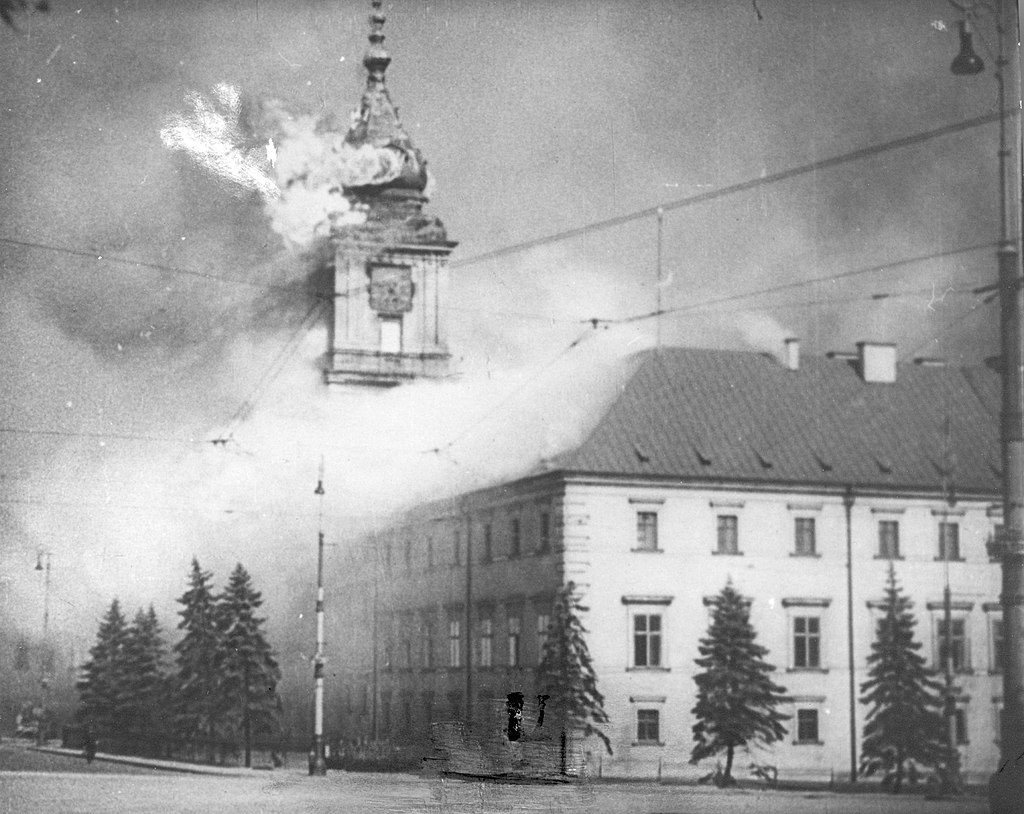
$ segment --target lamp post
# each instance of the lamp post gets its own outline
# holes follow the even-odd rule
[[[997,252],[999,278],[1002,398],[1000,416],[1003,524],[989,545],[989,556],[1001,562],[1002,580],[1001,602],[1004,632],[1003,709],[1001,717],[1000,762],[989,783],[990,810],[995,814],[1017,812],[1024,795],[1024,762],[1017,759],[1024,751],[1024,389],[1021,319],[1022,276],[1020,264],[1018,220],[1011,225],[1011,193],[1015,197],[1020,184],[1019,149],[1013,163],[1008,145],[1005,77],[1007,36],[1017,28],[1006,24],[1015,18],[1009,0],[998,0],[995,7],[982,2],[968,6],[954,3],[964,15],[959,29],[960,51],[950,67],[955,75],[975,75],[984,70],[984,62],[973,50],[971,22],[984,14],[995,18],[998,41],[994,75],[998,88],[999,122],[1000,217],[999,246]]]
[[[323,499],[325,492],[323,485],[324,473],[321,459],[318,483],[314,493],[319,499],[317,566],[316,631],[316,649],[314,657],[314,723],[313,740],[309,762],[309,775],[326,776],[326,766],[324,750],[323,725],[323,694],[324,690],[323,677],[324,655],[324,598],[323,575],[324,545],[323,519]]]
[[[34,570],[45,573],[44,580],[44,598],[42,640],[40,664],[40,713],[37,734],[37,745],[43,745],[46,733],[49,679],[47,672],[47,666],[49,658],[49,638],[48,634],[49,620],[49,600],[51,569],[51,552],[40,549],[37,553],[37,562]]]

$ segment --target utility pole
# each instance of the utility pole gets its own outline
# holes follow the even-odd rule
[[[1016,5],[1008,0],[995,0],[995,4],[954,2],[964,15],[960,23],[960,51],[950,67],[955,75],[975,75],[985,70],[983,60],[973,51],[971,23],[983,14],[994,15],[997,35],[996,78],[998,93],[999,128],[999,209],[998,288],[1000,303],[1000,329],[1002,394],[1000,416],[1003,522],[989,545],[989,555],[1001,563],[1002,578],[1001,603],[1004,635],[1003,708],[1001,717],[1000,762],[989,783],[990,811],[994,814],[1011,814],[1020,810],[1020,802],[1024,797],[1024,762],[1018,759],[1024,752],[1024,381],[1021,318],[1023,277],[1020,264],[1021,212],[1017,210],[1021,187],[1020,117],[1015,118],[1014,150],[1010,150],[1006,99],[1007,51],[1018,45]],[[1019,109],[1019,82],[1011,81],[1015,109]],[[1009,76],[1020,77],[1017,68]]]
[[[324,753],[323,723],[323,697],[324,635],[324,598],[323,575],[324,545],[323,519],[324,479],[324,462],[321,456],[318,484],[313,493],[319,497],[316,613],[316,649],[314,657],[314,724],[313,741],[309,764],[309,775],[322,776],[326,774],[326,765]]]
[[[34,570],[45,572],[44,579],[44,598],[42,639],[40,665],[40,718],[38,722],[37,739],[37,745],[43,745],[46,738],[46,729],[48,722],[48,698],[49,678],[47,674],[47,664],[50,657],[49,637],[48,633],[49,621],[49,601],[51,570],[51,552],[40,549],[37,556],[37,563]],[[45,555],[45,568],[42,562]]]

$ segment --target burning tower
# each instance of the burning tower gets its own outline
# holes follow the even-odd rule
[[[367,71],[366,87],[344,141],[356,154],[366,156],[371,172],[360,185],[346,187],[345,192],[355,206],[365,209],[365,223],[333,228],[331,238],[334,254],[334,307],[325,377],[327,383],[390,386],[419,377],[440,377],[446,375],[450,358],[442,331],[441,307],[445,294],[447,258],[457,244],[448,240],[442,221],[423,212],[431,182],[424,158],[404,129],[385,85],[385,72],[391,60],[383,45],[381,0],[371,2],[369,46],[363,61]]]

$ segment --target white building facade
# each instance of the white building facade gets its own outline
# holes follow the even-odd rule
[[[739,777],[750,761],[777,767],[781,780],[846,779],[857,762],[867,710],[859,700],[889,565],[914,606],[921,652],[940,675],[945,657],[944,588],[950,588],[950,639],[957,691],[956,733],[966,778],[983,782],[997,762],[1001,632],[999,564],[990,560],[985,546],[1000,520],[996,425],[999,383],[992,371],[896,363],[893,346],[864,344],[857,352],[802,362],[792,346],[783,364],[759,354],[668,348],[639,357],[622,393],[583,443],[521,479],[412,510],[360,544],[337,577],[343,602],[329,628],[352,631],[333,658],[331,724],[341,737],[425,742],[431,723],[454,718],[482,721],[508,692],[538,693],[534,679],[555,591],[571,580],[582,594],[589,647],[610,720],[611,756],[596,741],[588,746],[593,770],[606,776],[697,777],[714,769],[714,760],[690,766],[699,641],[710,624],[708,600],[729,581],[750,601],[751,621],[786,693],[787,738],[736,762]]]

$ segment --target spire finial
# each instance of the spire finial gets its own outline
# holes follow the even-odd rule
[[[371,0],[370,31],[368,38],[370,44],[365,56],[363,62],[369,73],[369,82],[383,84],[386,70],[390,62],[390,57],[384,47],[383,42],[385,38],[382,31],[386,18],[382,11],[382,0]]]

